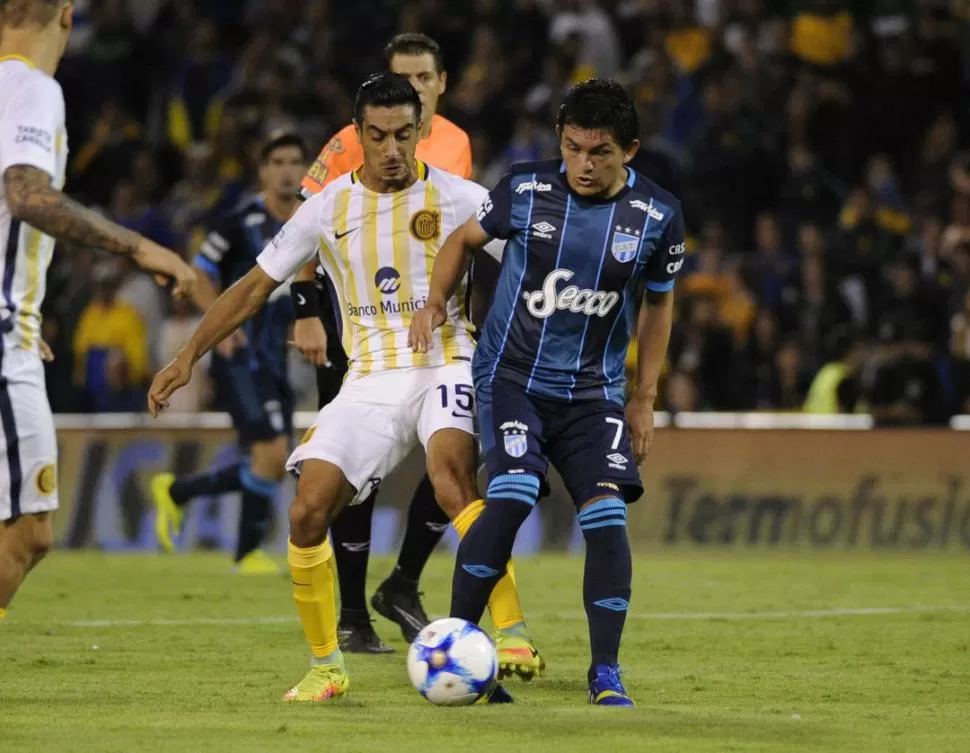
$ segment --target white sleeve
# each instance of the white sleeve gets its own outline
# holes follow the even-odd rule
[[[459,226],[475,215],[484,200],[489,194],[488,189],[473,181],[463,180],[458,192],[458,222]],[[484,250],[500,264],[504,253],[505,241],[500,239],[493,239],[485,245]]]
[[[57,174],[56,147],[57,134],[63,120],[63,100],[59,85],[53,81],[41,81],[32,76],[24,79],[24,83],[30,86],[8,92],[0,117],[0,175],[14,165],[27,165],[43,170],[54,179]]]
[[[276,281],[281,283],[291,278],[304,264],[318,253],[320,237],[326,230],[321,224],[322,206],[326,200],[321,193],[302,203],[291,218],[257,257],[257,262],[266,274]]]

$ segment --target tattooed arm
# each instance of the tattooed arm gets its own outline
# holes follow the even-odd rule
[[[176,254],[134,232],[114,223],[73,200],[52,186],[49,174],[35,166],[15,165],[4,170],[3,179],[6,202],[12,216],[59,241],[103,249],[112,253],[130,256],[139,267],[165,279],[174,281],[174,295],[189,295],[197,274]]]

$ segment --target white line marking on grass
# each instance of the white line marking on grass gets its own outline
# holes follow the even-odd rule
[[[703,621],[791,619],[860,616],[871,616],[940,613],[970,613],[970,606],[911,606],[904,607],[833,608],[810,610],[777,611],[725,612],[672,613],[630,613],[629,617],[635,619],[661,621]]]
[[[265,625],[280,624],[294,622],[298,619],[294,616],[272,616],[268,617],[212,618],[166,619],[156,619],[140,620],[136,619],[114,620],[79,620],[62,623],[72,627],[89,628],[134,627],[153,626],[174,627],[197,626]]]
[[[970,606],[966,605],[950,606],[868,607],[860,608],[835,608],[808,610],[729,612],[633,612],[628,616],[632,619],[646,621],[725,621],[791,619],[945,613],[970,613]],[[67,626],[81,628],[221,626],[244,625],[269,625],[293,623],[298,619],[294,616],[271,616],[263,617],[166,619],[80,620],[61,623]],[[535,616],[547,619],[583,620],[586,616],[582,611],[554,613],[539,613]]]

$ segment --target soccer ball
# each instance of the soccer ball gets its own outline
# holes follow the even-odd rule
[[[462,706],[472,704],[493,690],[497,680],[498,663],[495,646],[488,635],[475,625],[459,618],[444,618],[432,622],[421,631],[410,647],[407,658],[407,667],[411,682],[422,696],[435,705],[448,706]]]

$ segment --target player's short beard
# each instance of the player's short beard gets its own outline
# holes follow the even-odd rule
[[[410,174],[400,179],[391,179],[384,181],[387,188],[394,192],[400,191],[404,189],[409,185],[410,179]]]

